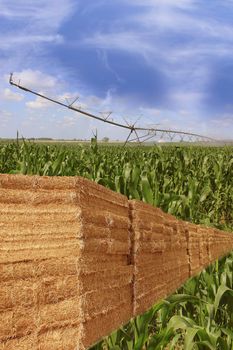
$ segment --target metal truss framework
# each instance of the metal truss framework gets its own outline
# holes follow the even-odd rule
[[[79,97],[77,97],[71,102],[64,103],[58,100],[51,98],[33,90],[26,87],[20,84],[20,81],[16,82],[13,79],[13,73],[11,73],[9,79],[9,83],[25,91],[33,94],[44,99],[71,110],[79,113],[87,117],[106,123],[110,124],[114,126],[129,130],[129,133],[125,141],[124,145],[130,142],[135,142],[142,143],[150,140],[153,141],[157,136],[161,140],[175,141],[198,142],[205,142],[216,141],[215,139],[205,136],[199,134],[182,131],[175,130],[163,129],[155,127],[140,127],[136,125],[138,121],[138,119],[135,123],[131,124],[126,121],[125,120],[125,124],[117,122],[109,118],[112,112],[100,112],[99,116],[84,110],[78,107],[73,106]]]

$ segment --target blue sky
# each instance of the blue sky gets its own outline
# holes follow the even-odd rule
[[[117,121],[127,120],[131,124],[139,118],[138,126],[147,126],[156,124],[165,128],[195,132],[220,139],[233,137],[233,0],[210,0],[206,1],[192,0],[99,0],[44,0],[38,1],[0,0],[0,137],[15,137],[17,129],[24,137],[88,138],[97,127],[100,138],[107,136],[113,139],[120,139],[126,136],[121,130],[84,117],[74,112],[56,106],[10,86],[7,80],[10,72],[26,86],[64,101],[70,101],[79,95],[76,106],[96,113],[112,111],[111,116]]]

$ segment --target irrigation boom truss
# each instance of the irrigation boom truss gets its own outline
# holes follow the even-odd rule
[[[164,129],[157,128],[142,127],[136,126],[137,121],[133,124],[125,123],[125,124],[117,122],[111,119],[108,119],[112,112],[109,112],[106,117],[102,117],[76,107],[74,105],[78,98],[77,98],[71,103],[64,103],[55,99],[51,98],[33,90],[21,85],[19,80],[19,83],[14,82],[13,77],[13,73],[10,73],[9,83],[27,92],[29,92],[37,96],[69,109],[84,115],[93,119],[119,127],[130,131],[125,141],[125,145],[128,142],[138,141],[140,143],[150,140],[154,138],[159,135],[161,140],[167,136],[170,141],[173,141],[177,136],[180,141],[205,141],[203,142],[212,141],[216,141],[215,139],[205,136],[194,133],[187,132],[183,131]],[[133,133],[135,138],[131,138]]]

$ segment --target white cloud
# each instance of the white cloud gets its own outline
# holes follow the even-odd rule
[[[26,87],[37,90],[45,90],[45,91],[53,89],[59,84],[58,80],[54,76],[47,74],[44,73],[38,70],[27,69],[19,72],[15,72],[13,76],[13,79],[16,83],[20,81],[21,84]],[[10,76],[5,76],[5,79],[8,80]]]
[[[215,117],[215,118],[211,120],[211,123],[217,127],[218,128],[227,128],[232,126],[233,124],[233,115],[231,114],[225,114],[221,116],[218,116],[218,118]]]
[[[171,0],[162,0],[164,1],[158,0],[127,0],[128,3],[134,5],[141,6],[146,7],[144,6],[149,6],[153,8],[171,8],[169,7],[184,9],[190,9],[194,7],[196,5],[195,4],[194,0],[181,0],[177,1]]]
[[[20,101],[24,99],[24,96],[22,94],[18,93],[16,93],[12,91],[8,88],[6,88],[5,90],[4,88],[3,95],[3,99],[6,100],[16,101]]]
[[[172,7],[172,6],[167,7],[161,6],[158,8],[155,4],[155,6],[146,11],[143,12],[139,15],[132,16],[131,20],[148,30],[156,30],[160,35],[166,31],[172,31],[172,33],[180,34],[184,33],[194,35],[192,36],[199,37],[200,42],[207,38],[218,38],[232,41],[232,37],[233,29],[231,25],[222,22],[207,15],[203,18],[198,12],[192,11],[179,11],[176,6]]]
[[[122,50],[128,52],[142,54],[145,52],[154,52],[155,50],[154,46],[143,37],[145,36],[135,32],[129,31],[119,31],[117,32],[106,33],[96,32],[92,37],[87,37],[83,40],[82,44],[87,45],[85,46],[95,47],[99,49],[112,50]]]
[[[62,102],[73,107],[78,108],[76,109],[86,110],[88,109],[88,105],[84,102],[83,97],[80,98],[80,94],[79,94],[76,92],[66,92],[64,93],[63,93],[56,98],[57,100]]]
[[[62,119],[56,122],[56,125],[59,127],[65,128],[69,127],[67,128],[73,127],[77,125],[77,121],[78,117],[77,115],[65,115]]]
[[[174,105],[180,106],[185,109],[192,109],[192,108],[200,106],[202,102],[205,97],[205,94],[198,91],[188,91],[182,90],[180,91],[178,90],[176,91],[170,95],[170,98]]]
[[[27,45],[27,46],[31,44],[36,45],[44,43],[54,43],[58,44],[63,43],[63,38],[62,36],[57,34],[53,35],[39,35],[33,34],[33,35],[22,33],[23,34],[18,33],[17,35],[0,35],[1,50],[2,49],[7,50],[11,50],[11,49],[16,47],[17,46]]]
[[[1,16],[6,18],[9,20],[19,21],[26,20],[28,29],[35,28],[36,30],[36,26],[40,31],[43,27],[45,32],[49,29],[57,29],[65,19],[71,15],[74,8],[75,1],[70,0],[59,0],[59,4],[56,0],[41,0],[40,2],[36,2],[32,0],[25,0],[21,2],[9,0],[10,1],[0,0]]]
[[[12,117],[12,113],[8,111],[4,110],[0,110],[0,128],[6,128],[9,124],[10,120],[11,122]]]
[[[31,109],[43,109],[51,107],[51,102],[48,101],[42,98],[38,97],[36,97],[36,99],[32,101],[29,101],[25,103],[26,107],[30,108]]]

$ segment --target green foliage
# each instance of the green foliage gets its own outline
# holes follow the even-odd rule
[[[96,135],[92,140],[90,146],[75,145],[39,144],[18,141],[14,143],[0,144],[0,173],[11,173],[34,174],[54,176],[83,176],[120,193],[124,194],[131,199],[139,199],[161,208],[165,211],[185,220],[209,225],[224,229],[233,230],[233,147],[185,147],[163,146],[144,147],[98,146]],[[201,272],[198,276],[189,280],[173,295],[157,304],[145,314],[136,318],[92,348],[96,350],[117,349],[130,350],[151,349],[204,349],[233,349],[233,253]]]

